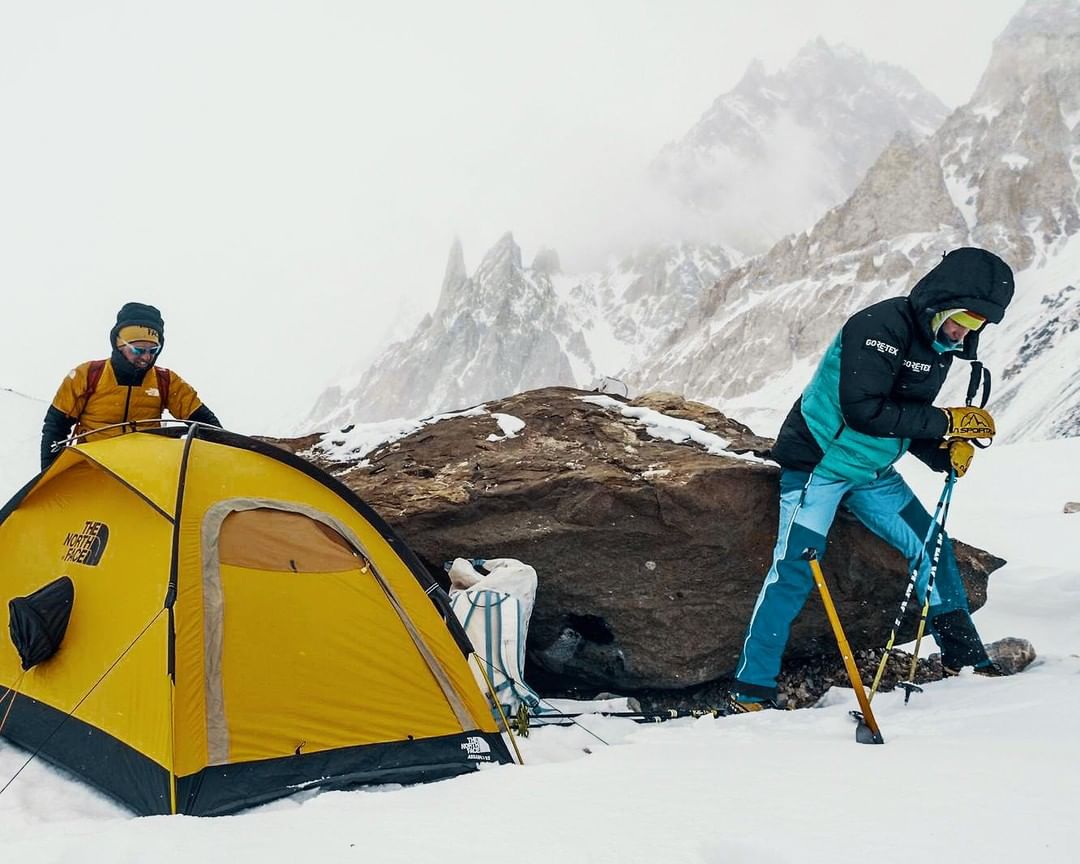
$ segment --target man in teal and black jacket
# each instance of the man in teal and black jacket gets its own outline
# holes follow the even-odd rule
[[[935,407],[932,403],[943,385],[954,357],[975,361],[981,326],[1001,321],[1015,289],[1010,266],[989,251],[964,247],[949,254],[915,286],[910,295],[877,303],[853,315],[830,344],[813,377],[782,426],[771,456],[781,465],[779,534],[770,568],[754,608],[735,675],[735,705],[742,710],[756,710],[776,697],[776,678],[791,626],[814,584],[804,551],[811,548],[824,551],[827,532],[841,504],[909,559],[910,567],[920,564],[916,592],[924,600],[931,557],[921,553],[933,520],[892,465],[908,450],[934,469],[964,475],[974,452],[970,439],[993,438],[993,420],[984,409]],[[996,673],[973,624],[950,541],[944,537],[931,597],[929,626],[942,652],[942,664],[950,674],[972,665],[977,672]]]

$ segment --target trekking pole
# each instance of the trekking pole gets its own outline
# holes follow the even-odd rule
[[[945,526],[951,501],[952,492],[956,478],[955,471],[950,470],[946,485],[947,496],[945,500],[942,516],[935,545],[935,549],[930,569],[912,657],[907,680],[898,684],[905,689],[905,705],[908,701],[912,692],[923,692],[921,687],[914,683],[921,643],[926,627],[932,592],[945,535]]]
[[[490,678],[481,666],[480,670],[485,680],[491,697],[509,734],[511,730],[511,725],[515,726],[521,737],[528,737],[528,711],[522,703],[515,717],[515,721],[512,725],[507,719],[497,698]],[[611,746],[611,742],[607,741],[591,730],[570,718],[570,723],[577,726],[606,746]],[[470,656],[476,660],[478,665],[486,663],[475,650]],[[551,703],[538,696],[540,701],[551,706]],[[520,755],[516,743],[512,741],[515,751]],[[521,718],[524,710],[524,726],[521,725]],[[488,664],[491,669],[496,668]]]
[[[944,506],[930,570],[913,653],[907,680],[898,684],[905,690],[905,705],[909,700],[912,692],[924,692],[914,682],[920,648],[927,622],[932,590],[934,585],[941,549],[944,543],[945,529],[952,493],[957,477],[955,469],[950,468],[942,495]],[[988,402],[991,390],[991,374],[978,360],[971,363],[971,372],[965,400],[965,405],[972,406],[981,386],[982,393],[980,405],[983,409]],[[992,442],[992,438],[986,445],[977,439],[973,439],[972,443],[980,448],[987,448]],[[955,439],[950,439],[946,444],[951,444]],[[939,500],[938,508],[942,509],[942,504]]]
[[[951,494],[951,486],[947,478],[945,486],[935,508],[931,523],[911,572],[898,612],[892,626],[891,632],[871,685],[868,700],[872,702],[879,686],[909,602],[916,585],[920,566],[926,553],[926,549],[932,537],[944,504],[946,500]]]
[[[824,605],[853,688],[862,712],[856,730],[856,742],[866,744],[883,744],[884,740],[872,712],[860,675],[844,633],[818,560],[817,549],[809,548],[803,551],[803,558],[808,561]]]
[[[528,730],[533,727],[538,728],[548,725],[575,725],[574,721],[581,717],[593,716],[616,719],[626,719],[638,724],[659,723],[674,719],[711,717],[716,719],[725,715],[720,709],[669,709],[652,712],[616,712],[608,711],[560,712],[544,713],[533,716],[520,711],[511,721],[511,725],[521,734],[524,727],[524,737],[528,737]]]

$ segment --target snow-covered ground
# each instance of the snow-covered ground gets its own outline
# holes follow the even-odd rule
[[[848,710],[856,706],[853,691],[835,688],[815,709],[719,719],[677,720],[649,727],[593,715],[578,727],[537,729],[519,742],[526,762],[434,784],[300,795],[227,818],[133,817],[106,798],[37,760],[0,795],[0,854],[3,860],[41,862],[362,862],[544,862],[724,864],[778,862],[1070,862],[1080,859],[1080,723],[1080,514],[1062,514],[1065,501],[1080,501],[1080,438],[991,448],[978,454],[970,473],[958,485],[950,518],[952,533],[1010,560],[991,580],[989,603],[974,616],[986,640],[1012,635],[1030,638],[1041,656],[1024,674],[1006,679],[959,678],[926,686],[907,706],[898,693],[880,694],[873,704],[887,744],[875,747],[856,744]],[[936,501],[942,480],[913,461],[902,468],[925,502]],[[28,755],[0,742],[0,787],[22,766]],[[0,476],[13,492],[22,466],[31,472],[35,453],[22,450]]]

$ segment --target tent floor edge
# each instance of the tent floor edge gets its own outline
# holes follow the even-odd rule
[[[31,753],[41,747],[36,757],[42,759],[58,770],[74,776],[137,815],[168,815],[170,811],[170,779],[168,770],[148,756],[97,727],[23,694],[18,694],[1,737]]]
[[[436,738],[362,745],[299,755],[207,767],[191,775],[177,777],[177,813],[196,816],[227,815],[307,790],[339,791],[363,786],[394,783],[412,784],[453,777],[477,771],[482,765],[512,764],[513,760],[500,733],[475,730]]]

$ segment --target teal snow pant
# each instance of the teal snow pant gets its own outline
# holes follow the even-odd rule
[[[752,612],[735,675],[734,690],[741,695],[768,699],[776,697],[776,681],[791,626],[814,585],[812,572],[802,553],[812,547],[823,557],[827,535],[839,506],[844,506],[873,532],[899,550],[909,561],[909,572],[919,562],[916,592],[920,605],[924,602],[938,528],[931,529],[932,519],[901,476],[891,467],[882,477],[867,483],[827,479],[803,472],[783,468],[780,477],[780,508],[779,531],[772,562]],[[967,600],[948,535],[944,536],[930,601],[930,629],[942,650],[942,663],[952,668],[980,664],[988,659],[969,615]],[[904,587],[900,585],[897,592],[898,604]]]

